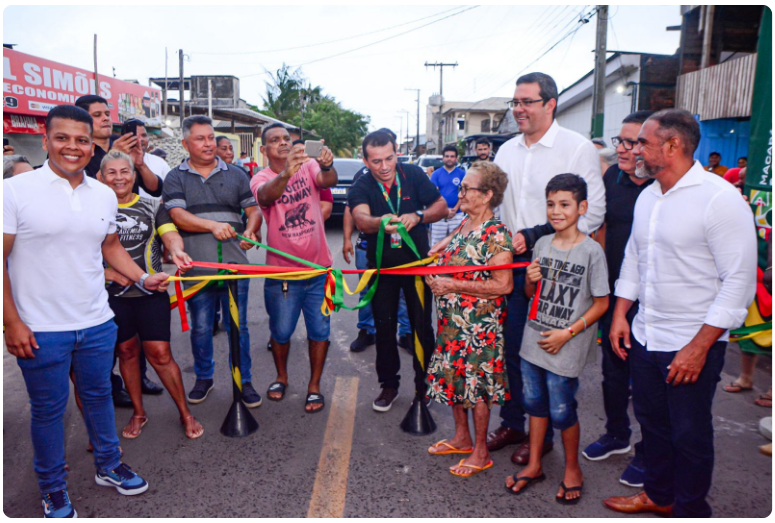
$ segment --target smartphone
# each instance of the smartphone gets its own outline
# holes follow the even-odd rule
[[[7,138],[3,138],[3,147],[8,146],[9,144],[9,140]]]
[[[129,133],[136,135],[137,133],[137,128],[141,121],[134,119],[126,121],[122,124],[121,131],[121,137]]]
[[[309,140],[305,140],[305,154],[311,158],[317,158],[321,155],[323,146],[323,142],[319,141]]]

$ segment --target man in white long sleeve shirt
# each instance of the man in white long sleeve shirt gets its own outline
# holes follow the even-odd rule
[[[605,213],[605,193],[597,149],[588,139],[575,132],[562,128],[555,120],[558,93],[556,84],[551,77],[543,73],[531,73],[518,78],[513,100],[509,104],[522,134],[510,140],[501,146],[494,160],[507,174],[509,181],[500,210],[501,218],[514,236],[515,254],[525,256],[515,258],[515,262],[530,261],[530,251],[539,236],[555,232],[547,222],[545,189],[548,182],[557,174],[572,173],[581,176],[587,182],[588,196],[588,210],[578,223],[579,230],[588,234],[601,226]],[[514,270],[514,289],[509,298],[509,307],[505,331],[505,348],[511,399],[501,409],[501,426],[488,435],[488,447],[492,452],[506,445],[524,442],[511,457],[516,464],[527,464],[529,452],[525,431],[525,415],[522,409],[522,387],[519,352],[528,311],[528,300],[524,293],[525,269]],[[547,431],[544,454],[552,449],[552,428]]]
[[[643,156],[646,172],[657,181],[641,193],[635,206],[633,227],[615,292],[617,301],[609,336],[614,350],[624,360],[630,354],[634,413],[642,427],[645,469],[645,492],[629,497],[617,497],[604,500],[609,508],[626,513],[643,512],[673,513],[677,517],[711,517],[711,509],[705,498],[711,486],[714,456],[711,404],[723,365],[729,331],[743,324],[756,287],[756,236],[752,213],[736,189],[692,160],[700,138],[699,125],[689,112],[671,109],[655,113],[643,124],[634,153]],[[625,315],[636,299],[640,301],[638,313],[633,322],[631,335]]]

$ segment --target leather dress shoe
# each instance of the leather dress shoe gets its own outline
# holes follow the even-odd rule
[[[660,506],[651,501],[645,492],[644,491],[632,496],[623,496],[611,497],[603,500],[603,504],[610,509],[619,512],[632,514],[637,513],[650,512],[666,516],[671,516],[673,509],[672,505],[666,506]]]
[[[511,461],[516,464],[521,465],[527,465],[529,461],[530,450],[529,443],[525,442],[518,447],[515,451],[511,457]],[[545,456],[548,453],[553,450],[553,442],[544,442],[541,457]]]
[[[147,377],[143,377],[141,381],[141,385],[142,393],[148,395],[160,395],[164,392],[164,388],[152,381]]]
[[[131,399],[126,390],[122,388],[123,389],[118,390],[114,390],[112,395],[114,407],[125,408],[133,408],[133,405]]]
[[[527,436],[526,432],[507,428],[509,427],[500,426],[495,430],[487,434],[487,448],[490,452],[499,450],[509,445],[518,444],[526,440]]]

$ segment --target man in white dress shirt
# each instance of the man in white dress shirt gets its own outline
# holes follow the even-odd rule
[[[500,213],[502,219],[514,236],[514,244],[516,257],[515,262],[531,260],[529,251],[540,235],[554,233],[552,226],[547,224],[545,186],[554,176],[564,173],[578,174],[586,181],[588,189],[588,212],[579,220],[578,227],[583,233],[591,233],[601,226],[605,213],[605,193],[597,149],[588,139],[575,132],[563,128],[554,120],[558,94],[556,83],[550,76],[542,73],[531,73],[518,78],[513,100],[509,104],[522,134],[510,140],[501,146],[494,160],[507,174],[509,179]],[[528,311],[528,300],[524,293],[525,269],[519,269],[514,271],[514,289],[509,298],[509,307],[505,331],[505,348],[511,399],[501,409],[502,426],[488,435],[488,447],[492,452],[507,445],[524,442],[511,457],[516,464],[527,464],[529,453],[525,430],[525,416],[522,406],[522,387],[519,352]],[[552,431],[550,427],[544,447],[544,454],[552,449]]]
[[[706,498],[711,485],[714,457],[711,403],[722,371],[729,331],[742,325],[755,294],[757,249],[753,217],[750,209],[733,185],[706,171],[692,158],[700,139],[699,123],[687,111],[668,109],[654,114],[643,125],[633,152],[643,157],[647,174],[657,180],[638,197],[634,213],[634,222],[615,293],[618,297],[609,336],[614,350],[623,360],[630,354],[634,413],[642,428],[645,469],[644,491],[634,496],[609,498],[603,502],[611,509],[625,513],[653,512],[680,517],[710,517],[712,512]],[[631,330],[625,316],[635,300],[641,301]]]

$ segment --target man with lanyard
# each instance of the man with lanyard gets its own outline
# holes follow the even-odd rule
[[[352,234],[356,230],[349,205],[345,205],[343,220],[344,239],[342,252],[345,261],[349,264],[354,254],[356,268],[360,270],[368,268],[366,235],[358,230],[358,237],[354,248],[351,240]],[[376,332],[371,304],[358,309],[358,326],[359,332],[357,337],[351,344],[349,349],[353,352],[361,352],[365,350],[376,342]],[[398,346],[413,354],[413,341],[411,335],[411,328],[405,299],[401,291],[398,310]],[[371,175],[368,167],[364,166],[353,177],[352,185],[362,176]],[[378,130],[388,133],[396,140],[396,134],[388,128],[382,128]],[[365,288],[358,297],[363,298],[367,292]]]
[[[612,138],[618,157],[618,164],[610,167],[604,175],[606,206],[605,221],[595,237],[604,248],[609,276],[609,287],[613,289],[619,273],[632,226],[635,205],[640,193],[655,181],[645,174],[642,158],[635,155],[634,150],[641,127],[652,111],[638,111],[627,116],[617,137]],[[592,461],[604,460],[614,454],[624,454],[630,451],[630,420],[627,412],[630,394],[630,372],[629,361],[624,361],[614,354],[609,338],[610,327],[616,298],[612,297],[611,306],[599,322],[602,331],[601,344],[603,359],[603,396],[606,415],[606,433],[596,441],[585,448],[581,455]],[[631,487],[643,487],[644,466],[642,462],[642,441],[635,444],[635,457],[621,476],[620,482]],[[634,306],[627,317],[630,323],[638,309]]]
[[[139,194],[141,188],[150,197],[160,197],[162,193],[163,179],[153,172],[145,162],[145,151],[140,145],[140,141],[136,135],[129,133],[114,140],[112,134],[112,122],[107,100],[97,95],[87,95],[79,97],[74,104],[87,111],[93,119],[93,135],[94,151],[93,156],[84,172],[89,176],[96,179],[102,160],[109,150],[116,149],[129,155],[132,159],[138,174],[133,192]]]
[[[419,167],[397,163],[396,142],[390,134],[376,130],[365,137],[362,145],[363,159],[371,174],[360,178],[349,190],[348,201],[356,227],[366,235],[368,245],[367,256],[369,267],[376,268],[378,255],[382,257],[380,266],[387,268],[409,263],[427,255],[429,246],[425,225],[437,221],[448,214],[447,204],[431,181]],[[373,404],[373,409],[379,412],[388,412],[398,395],[400,362],[396,340],[396,329],[399,294],[402,289],[406,299],[412,330],[422,347],[424,361],[420,361],[416,351],[413,360],[415,375],[415,395],[425,397],[425,370],[435,345],[431,321],[432,297],[430,290],[422,279],[418,282],[414,276],[381,276],[371,303],[375,321],[377,358],[376,368],[382,391]],[[413,252],[398,232],[398,223],[405,227],[417,250]],[[383,218],[389,218],[382,244],[378,244],[378,234]]]
[[[31,436],[34,453],[34,465],[46,517],[77,517],[67,494],[64,417],[68,401],[71,370],[83,402],[85,424],[94,449],[97,485],[114,487],[123,495],[139,494],[148,490],[148,483],[122,463],[110,393],[110,378],[117,331],[105,286],[103,261],[129,280],[149,291],[165,291],[168,275],[162,272],[150,275],[137,266],[119,241],[116,220],[118,205],[116,196],[107,186],[84,175],[84,169],[92,154],[92,120],[87,112],[77,107],[63,105],[53,108],[47,115],[43,147],[50,156],[40,169],[3,181],[3,320],[6,346],[21,368],[31,404]]]
[[[443,150],[443,165],[431,175],[431,181],[437,188],[447,203],[448,213],[441,221],[431,224],[431,245],[435,244],[456,230],[461,223],[464,215],[459,209],[459,201],[458,188],[465,175],[465,171],[457,166],[458,152],[455,145],[446,145]]]

